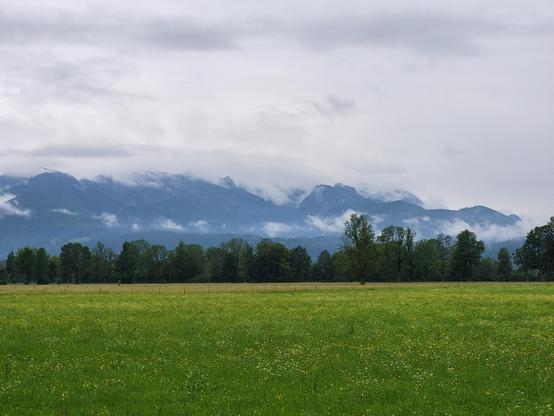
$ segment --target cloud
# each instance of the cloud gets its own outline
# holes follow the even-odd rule
[[[59,144],[50,144],[30,150],[21,150],[15,149],[2,152],[5,155],[18,155],[38,157],[67,158],[79,159],[88,158],[103,158],[122,157],[129,156],[130,152],[120,147],[104,147],[70,144],[63,145]]]
[[[102,173],[120,177],[143,170],[165,170],[175,173],[190,173],[211,180],[230,175],[239,183],[283,204],[288,200],[286,188],[310,189],[316,184],[342,182],[362,188],[408,189],[423,197],[428,208],[440,204],[452,208],[482,204],[542,220],[550,215],[554,194],[545,191],[552,176],[553,86],[553,3],[547,0],[442,2],[438,0],[407,1],[273,2],[240,1],[238,5],[216,0],[188,7],[177,1],[138,2],[129,0],[66,1],[3,1],[0,16],[0,124],[2,173],[31,175],[45,166],[90,178]]]
[[[0,42],[22,45],[37,43],[84,44],[106,46],[115,44],[121,47],[125,46],[138,45],[149,47],[196,51],[228,49],[236,47],[235,40],[235,30],[220,23],[209,24],[189,18],[137,18],[108,15],[97,15],[93,18],[83,13],[68,13],[53,15],[43,15],[33,14],[21,15],[1,13],[0,18]]]
[[[290,233],[295,230],[294,226],[285,223],[275,222],[265,222],[262,227],[263,232],[270,237],[275,237],[284,235]]]
[[[189,225],[193,230],[201,233],[205,233],[209,231],[209,224],[207,221],[203,220],[196,220],[198,221],[193,221],[189,223]]]
[[[443,54],[464,54],[473,53],[478,49],[476,40],[480,37],[493,35],[507,29],[498,23],[485,20],[481,18],[467,18],[463,16],[452,16],[442,13],[400,12],[375,16],[347,16],[324,20],[305,25],[298,28],[299,33],[305,42],[317,48],[333,48],[347,45],[354,46],[372,45],[407,49],[420,53]]]
[[[317,112],[326,117],[333,117],[339,115],[347,115],[352,113],[358,109],[356,102],[351,98],[343,97],[331,94],[332,95],[328,95],[323,103],[314,102],[313,105]]]
[[[11,216],[30,217],[31,211],[27,209],[19,207],[16,200],[14,202],[15,195],[9,194],[0,194],[0,218],[7,216]]]
[[[181,225],[170,219],[162,218],[163,219],[159,219],[157,224],[157,228],[168,231],[177,232],[184,232],[185,228]]]
[[[106,226],[111,227],[118,226],[119,224],[118,218],[116,214],[106,213],[105,212],[97,216],[92,217],[103,222]]]
[[[447,235],[454,236],[465,230],[468,230],[473,232],[481,239],[488,242],[499,242],[524,237],[532,227],[531,223],[524,221],[519,221],[512,225],[504,226],[493,224],[476,224],[472,225],[462,220],[454,220],[456,221],[449,222],[445,221],[438,224],[438,231]]]
[[[78,214],[78,213],[65,208],[55,208],[57,209],[52,209],[51,212],[57,213],[70,216],[77,216]]]
[[[329,233],[333,234],[342,232],[344,230],[345,222],[349,219],[351,215],[356,213],[356,211],[349,209],[339,216],[333,217],[324,217],[309,215],[306,218],[306,222],[311,226],[324,233]]]

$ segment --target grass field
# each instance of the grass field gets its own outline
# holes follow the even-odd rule
[[[0,415],[323,415],[554,415],[554,284],[485,284],[351,285],[287,285],[48,286],[44,287],[0,286]]]

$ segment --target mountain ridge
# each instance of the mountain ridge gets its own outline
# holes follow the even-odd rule
[[[99,239],[130,235],[140,238],[141,234],[160,232],[193,235],[215,234],[252,235],[277,238],[313,238],[324,235],[335,236],[341,233],[344,222],[352,212],[367,213],[377,231],[388,225],[411,226],[420,238],[428,238],[440,233],[453,234],[460,228],[473,228],[486,231],[495,227],[506,231],[522,222],[518,216],[504,214],[482,205],[454,210],[424,208],[417,196],[405,191],[395,191],[402,199],[391,201],[385,196],[363,194],[354,187],[338,183],[334,185],[317,185],[309,192],[296,189],[290,191],[290,200],[282,204],[278,204],[243,188],[227,177],[216,183],[184,175],[151,172],[136,176],[130,184],[105,176],[99,176],[95,179],[78,179],[65,173],[48,171],[30,178],[0,177],[0,225],[3,231],[0,240],[0,253],[32,243],[45,243],[52,248],[68,241],[95,241]]]

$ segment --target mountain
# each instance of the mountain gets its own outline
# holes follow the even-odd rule
[[[180,240],[216,245],[232,236],[244,236],[254,242],[263,237],[281,238],[286,245],[305,244],[313,253],[324,248],[334,250],[339,243],[343,225],[349,214],[353,212],[367,213],[377,231],[388,225],[411,226],[420,238],[429,238],[441,232],[454,234],[467,227],[482,231],[490,238],[494,236],[491,230],[506,230],[519,225],[520,218],[514,215],[506,215],[483,206],[479,206],[457,210],[425,209],[417,196],[403,190],[386,193],[362,193],[353,187],[341,184],[316,186],[309,192],[298,189],[288,190],[289,200],[281,204],[277,204],[241,187],[228,177],[216,183],[181,175],[151,172],[135,176],[130,182],[123,182],[104,176],[91,180],[79,180],[67,174],[48,171],[32,178],[0,177],[0,256],[25,245],[43,246],[54,252],[65,242],[74,241],[92,243],[103,240],[116,248],[125,240],[142,238],[171,246]]]

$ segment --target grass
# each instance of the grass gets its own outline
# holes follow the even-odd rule
[[[210,285],[185,285],[149,286],[0,286],[0,415],[363,415],[554,415],[554,284],[460,284],[370,285],[363,287],[345,284],[291,285]]]

